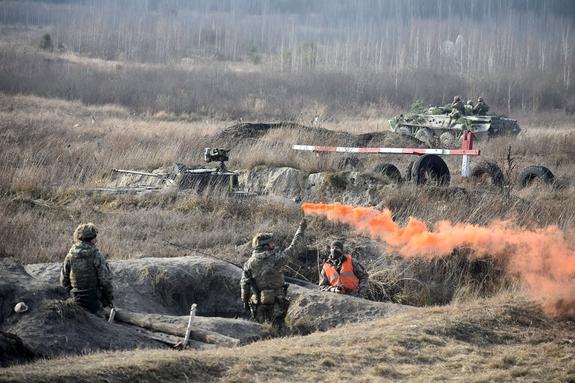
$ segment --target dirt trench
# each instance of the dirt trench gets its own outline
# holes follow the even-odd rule
[[[41,264],[21,266],[2,261],[0,272],[0,296],[2,304],[0,327],[0,361],[2,366],[29,361],[33,359],[107,350],[129,350],[137,348],[166,348],[167,344],[150,338],[141,328],[117,322],[113,324],[87,312],[69,300],[67,292],[57,284],[60,264]],[[240,269],[227,263],[207,258],[190,256],[178,258],[148,258],[110,262],[114,277],[115,307],[133,312],[149,314],[155,320],[185,328],[191,304],[198,304],[198,315],[193,324],[202,329],[238,339],[243,344],[265,337],[268,331],[259,324],[245,320],[239,292]],[[357,298],[322,292],[314,286],[289,285],[289,297],[292,303],[287,318],[288,325],[294,334],[306,334],[350,323],[384,317],[409,308],[397,304],[369,301]],[[13,307],[20,301],[27,303],[29,310],[23,313],[15,313]]]

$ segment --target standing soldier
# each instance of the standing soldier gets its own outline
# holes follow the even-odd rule
[[[485,103],[482,97],[478,97],[477,103],[474,108],[473,110],[474,114],[481,115],[486,115],[489,110],[489,106]]]
[[[356,260],[349,255],[345,255],[343,251],[343,241],[336,240],[331,243],[330,254],[328,259],[324,264],[321,273],[321,278],[319,283],[320,287],[323,291],[328,291],[343,294],[347,294],[361,297],[365,296],[367,289],[369,276],[364,267]]]
[[[112,306],[113,297],[112,276],[108,265],[105,259],[96,246],[97,228],[91,223],[79,225],[74,232],[74,243],[65,258],[61,271],[60,279],[61,285],[69,291],[74,301],[89,311],[95,314],[100,314],[102,306]]]
[[[287,285],[284,278],[283,267],[287,262],[288,258],[298,254],[303,244],[303,236],[307,223],[304,218],[300,224],[288,248],[282,251],[275,249],[272,233],[259,233],[255,235],[252,241],[253,254],[244,265],[241,280],[241,297],[245,310],[251,312],[253,318],[260,323],[271,322],[274,328],[281,333],[285,330],[285,319],[290,302],[287,298]]]

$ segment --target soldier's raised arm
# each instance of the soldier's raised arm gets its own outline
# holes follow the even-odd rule
[[[289,246],[283,251],[283,255],[285,258],[290,257],[298,253],[302,250],[304,242],[304,232],[307,227],[307,223],[306,219],[302,219],[296,232]]]

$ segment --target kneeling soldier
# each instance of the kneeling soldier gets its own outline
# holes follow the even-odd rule
[[[284,278],[283,268],[289,257],[298,254],[303,246],[303,234],[307,224],[303,219],[289,247],[282,251],[275,249],[273,239],[273,233],[258,233],[252,240],[253,253],[244,265],[241,281],[241,297],[245,310],[250,311],[253,318],[260,323],[269,322],[279,331],[283,333],[285,326],[285,320],[290,302],[287,298],[287,285]]]
[[[106,260],[96,247],[97,230],[92,223],[78,225],[74,233],[74,244],[69,251],[64,261],[61,271],[60,279],[61,285],[69,291],[73,299],[80,305],[87,310],[95,314],[99,314],[102,310],[102,306],[112,306],[113,296],[112,278],[110,270]]]

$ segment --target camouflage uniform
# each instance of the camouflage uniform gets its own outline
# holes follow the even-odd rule
[[[465,107],[459,96],[455,96],[453,102],[451,105],[452,110],[450,114],[450,117],[455,120],[465,114]]]
[[[105,259],[92,241],[98,233],[92,224],[87,224],[78,226],[74,234],[75,243],[71,248],[65,258],[61,271],[60,279],[61,285],[69,291],[73,299],[80,305],[92,313],[97,313],[102,309],[102,305],[107,306],[112,305],[113,297],[112,276],[108,265]]]
[[[473,109],[473,113],[479,115],[486,115],[489,110],[489,106],[483,101],[483,98],[479,97],[477,103]]]
[[[472,100],[468,100],[464,107],[465,111],[465,115],[472,115],[473,113],[474,105]]]
[[[252,255],[244,265],[241,280],[241,297],[245,308],[250,310],[253,318],[260,323],[271,322],[276,329],[283,331],[286,317],[290,302],[287,298],[287,285],[284,278],[283,269],[289,258],[299,253],[303,246],[303,235],[306,225],[305,221],[302,221],[288,248],[282,251],[264,246],[272,243],[272,235],[268,233],[261,233],[255,236],[252,245],[254,249]]]
[[[359,279],[359,290],[352,292],[344,292],[352,295],[356,295],[360,297],[364,297],[367,291],[368,287],[369,274],[366,271],[362,264],[352,257],[353,274]],[[333,265],[339,273],[343,264],[347,260],[346,255],[343,255],[343,242],[338,240],[331,243],[331,253],[326,263],[329,263]],[[327,291],[333,291],[325,271],[325,267],[322,267],[319,285],[322,290]],[[342,291],[336,288],[335,292],[340,292]]]

